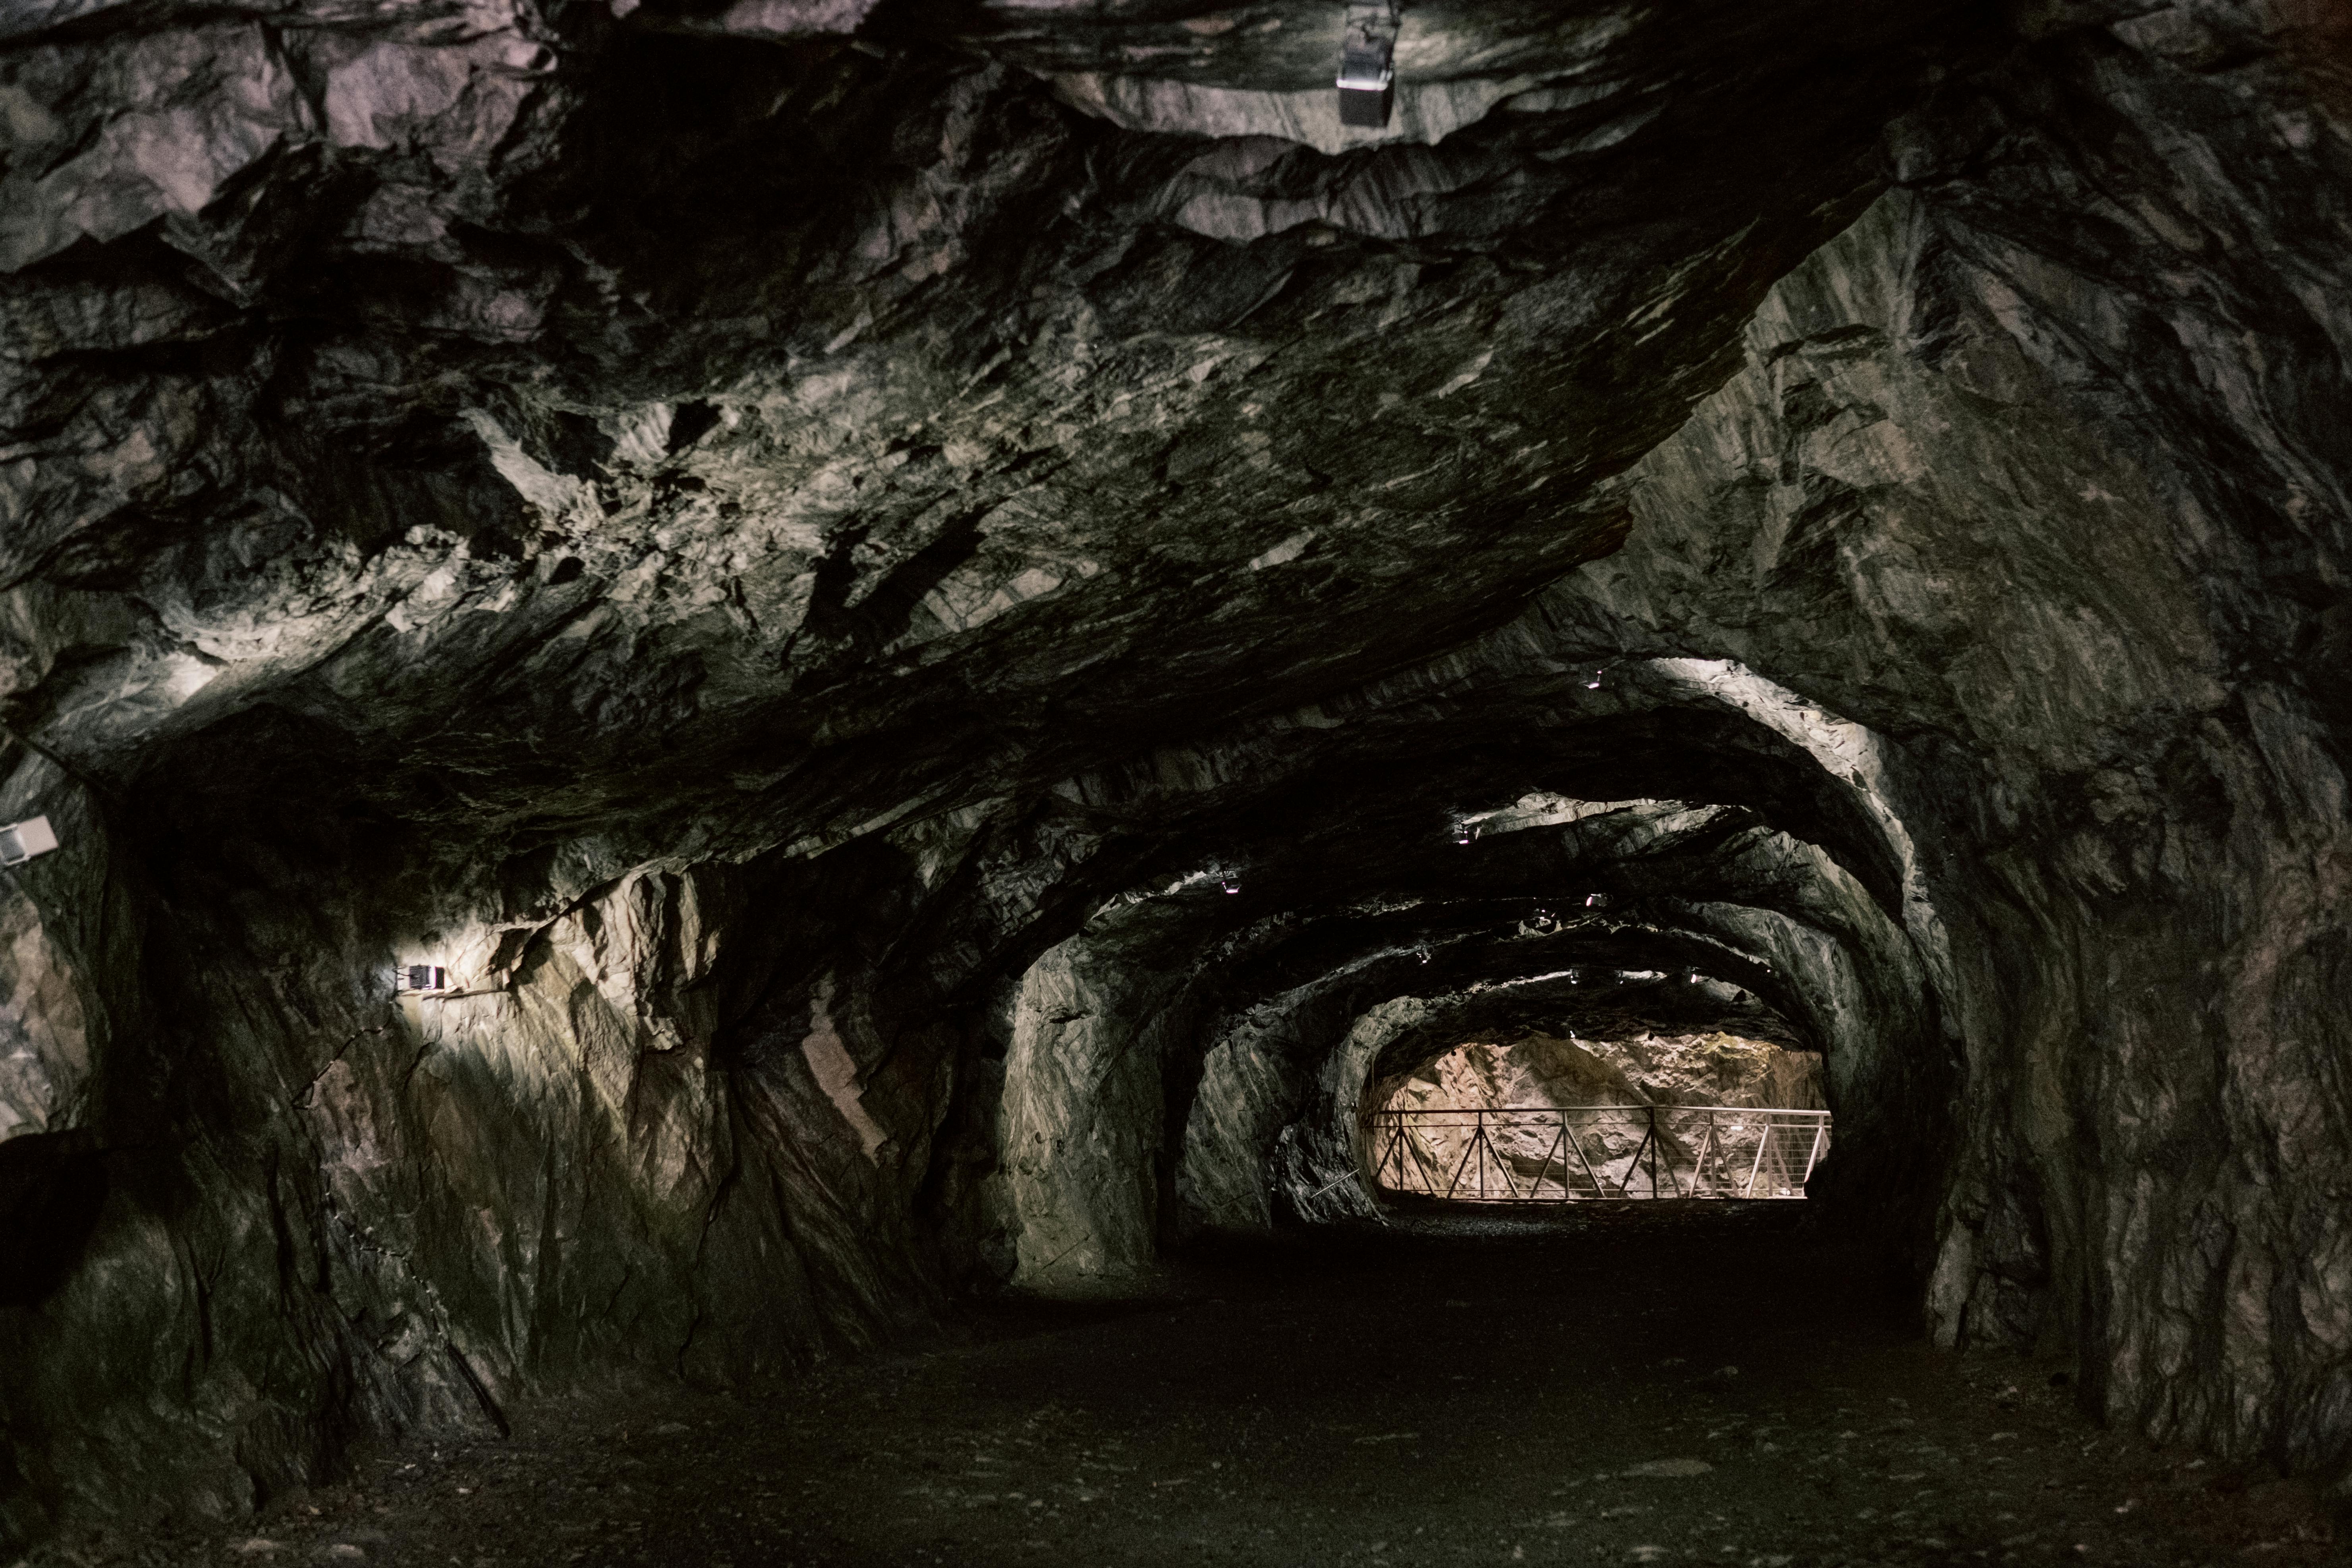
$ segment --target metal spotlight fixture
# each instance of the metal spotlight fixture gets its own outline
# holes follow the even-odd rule
[[[1349,0],[1344,12],[1341,59],[1336,81],[1342,126],[1371,130],[1385,129],[1391,117],[1393,93],[1393,53],[1401,24],[1401,6],[1397,0]]]
[[[443,992],[447,989],[447,974],[445,966],[416,963],[399,966],[394,971],[394,991],[425,994]]]
[[[1240,890],[1238,883],[1234,877],[1230,874],[1221,874],[1220,879],[1223,890],[1225,894],[1237,894]]]
[[[1587,896],[1584,901],[1584,906],[1592,909],[1607,909],[1612,901],[1610,894],[1596,892]]]
[[[58,849],[59,840],[45,814],[0,827],[0,867],[15,867],[40,855]]]

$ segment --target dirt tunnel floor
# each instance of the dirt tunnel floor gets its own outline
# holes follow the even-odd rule
[[[752,1396],[663,1392],[545,1401],[517,1411],[512,1439],[367,1455],[353,1483],[275,1501],[256,1519],[129,1536],[79,1536],[36,1552],[32,1563],[188,1563],[751,1565],[1596,1563],[2294,1563],[2339,1561],[2328,1510],[2307,1487],[2116,1438],[2084,1418],[2049,1365],[2003,1352],[1939,1355],[1920,1341],[1910,1305],[1874,1287],[1862,1262],[1807,1225],[1800,1205],[1585,1205],[1552,1220],[1494,1215],[1409,1218],[1387,1232],[1336,1232],[1203,1247],[1168,1271],[1149,1301],[999,1305],[963,1342],[821,1370],[792,1391]]]

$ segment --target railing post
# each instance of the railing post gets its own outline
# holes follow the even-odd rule
[[[1766,1151],[1769,1144],[1772,1131],[1772,1119],[1769,1111],[1765,1111],[1761,1118],[1759,1148],[1742,1194],[1744,1198],[1752,1198],[1753,1187],[1764,1159]]]
[[[1657,1130],[1657,1108],[1653,1104],[1649,1107],[1648,1122],[1648,1141],[1650,1144],[1650,1173],[1652,1184],[1652,1196],[1654,1201],[1660,1196],[1659,1168],[1659,1142]]]

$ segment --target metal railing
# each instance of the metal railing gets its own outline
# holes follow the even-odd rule
[[[1475,1202],[1550,1202],[1639,1197],[1804,1198],[1804,1185],[1829,1146],[1831,1114],[1828,1110],[1775,1108],[1602,1106],[1535,1109],[1383,1110],[1370,1117],[1374,1182],[1384,1192]]]

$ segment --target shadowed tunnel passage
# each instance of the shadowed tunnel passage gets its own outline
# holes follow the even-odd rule
[[[1390,117],[1340,117],[1336,0],[23,0],[0,14],[0,847],[56,845],[0,868],[0,1561],[54,1565],[247,1556],[444,1563],[814,1562],[1531,1557],[1853,1562],[2090,1556],[2324,1554],[2352,1487],[2351,742],[2352,34],[2303,0],[1409,2],[1355,18],[1392,39]],[[1557,1040],[1558,1079],[1624,1020],[1801,1052],[1836,1130],[1800,1205],[1502,1224],[1381,1198],[1366,1118],[1455,1047]]]
[[[1398,1214],[1384,1229],[1351,1224],[1194,1244],[1143,1289],[1117,1300],[1007,1301],[977,1317],[959,1341],[814,1372],[793,1389],[733,1397],[672,1391],[548,1401],[506,1442],[477,1438],[366,1458],[355,1478],[245,1524],[165,1538],[177,1561],[304,1556],[354,1542],[377,1560],[832,1564],[1713,1563],[1742,1565],[2075,1561],[2155,1564],[2334,1561],[2328,1509],[2309,1489],[2100,1432],[2083,1419],[2054,1358],[1952,1359],[1921,1342],[1903,1291],[1796,1205],[1668,1202],[1551,1211]]]

